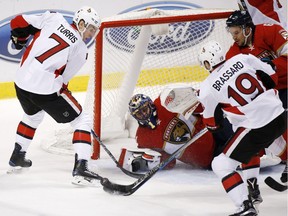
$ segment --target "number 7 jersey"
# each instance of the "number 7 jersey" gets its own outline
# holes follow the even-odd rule
[[[79,71],[86,61],[88,49],[77,30],[67,22],[61,14],[48,11],[40,15],[26,15],[18,16],[11,21],[11,26],[18,28],[24,28],[30,25],[40,30],[34,35],[33,39],[23,54],[20,66],[16,73],[15,83],[19,87],[24,90],[38,94],[51,94],[59,91],[63,84],[67,84],[72,77]]]
[[[215,120],[220,116],[214,116],[216,109],[220,106],[224,114],[234,127],[234,129],[241,127],[253,129],[263,127],[284,111],[282,104],[278,96],[278,91],[274,89],[267,89],[262,81],[257,74],[257,70],[265,72],[272,79],[277,82],[277,75],[270,65],[262,62],[253,55],[238,54],[219,66],[208,76],[206,80],[200,84],[199,99],[204,108],[203,115],[204,119],[203,120],[208,127],[217,127],[217,123]]]

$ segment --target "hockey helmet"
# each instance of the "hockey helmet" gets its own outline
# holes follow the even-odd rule
[[[227,28],[237,26],[241,26],[242,28],[249,27],[253,27],[254,25],[252,21],[252,19],[249,13],[245,10],[236,10],[230,15],[226,21],[226,24]]]
[[[224,61],[225,59],[225,54],[221,46],[218,42],[214,41],[210,41],[201,47],[200,52],[198,56],[198,60],[199,60],[201,66],[205,67],[207,70],[211,71],[215,65],[216,65]],[[207,61],[209,64],[210,65],[205,64]]]
[[[156,127],[157,115],[157,111],[155,106],[151,98],[143,94],[135,94],[131,99],[129,103],[129,111],[132,116],[137,120],[140,125],[149,127],[149,128],[153,129]]]
[[[73,22],[74,22],[81,36],[83,37],[83,34],[88,27],[91,26],[95,27],[96,29],[95,36],[98,34],[100,26],[101,26],[101,20],[97,13],[93,8],[88,6],[85,6],[76,11],[73,18]],[[85,21],[84,22],[84,26],[85,26],[84,30],[80,30],[78,25],[81,20]]]

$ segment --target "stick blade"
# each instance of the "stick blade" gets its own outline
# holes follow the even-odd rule
[[[268,186],[275,190],[279,192],[283,192],[283,191],[287,190],[288,185],[287,187],[287,185],[284,185],[278,182],[274,179],[272,177],[268,176],[264,181]]]
[[[133,193],[131,189],[132,189],[132,186],[130,185],[120,185],[112,182],[108,179],[107,178],[103,178],[101,181],[102,187],[103,185],[103,190],[108,193],[114,195],[118,195],[127,196],[132,194]]]

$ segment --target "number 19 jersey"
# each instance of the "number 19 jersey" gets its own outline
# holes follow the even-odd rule
[[[282,104],[278,96],[278,91],[274,89],[267,89],[257,74],[257,70],[263,71],[274,80],[277,80],[277,76],[271,66],[262,62],[253,55],[249,55],[239,54],[230,59],[215,69],[200,86],[199,99],[204,107],[203,115],[204,119],[204,123],[208,126],[215,127],[217,123],[216,123],[214,114],[217,107],[220,106],[224,114],[234,127],[234,129],[241,127],[253,129],[263,127],[279,115],[284,111]]]

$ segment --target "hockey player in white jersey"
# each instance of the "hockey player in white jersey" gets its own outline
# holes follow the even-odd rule
[[[212,164],[212,168],[216,175],[221,179],[223,187],[237,208],[237,212],[233,215],[237,216],[246,215],[253,216],[258,214],[253,204],[247,188],[241,176],[235,169],[242,163],[247,164],[261,149],[266,148],[287,129],[287,115],[278,96],[278,91],[274,88],[277,82],[278,77],[270,65],[262,62],[254,56],[250,55],[238,54],[225,62],[224,53],[219,43],[212,41],[202,46],[199,56],[200,64],[212,73],[201,83],[198,97],[204,108],[203,115],[203,120],[209,130],[214,131],[220,128],[224,115],[233,126],[234,133],[228,141],[222,153],[213,159]]]
[[[72,183],[79,184],[90,184],[94,182],[98,183],[101,177],[88,169],[87,165],[91,155],[91,138],[90,134],[92,122],[89,116],[83,111],[81,106],[68,89],[68,82],[79,70],[83,66],[87,59],[88,51],[85,41],[90,40],[94,40],[101,25],[101,21],[96,11],[92,7],[84,6],[75,13],[73,23],[69,24],[60,13],[52,12],[48,11],[40,15],[19,15],[12,19],[10,23],[11,29],[11,39],[16,49],[26,49],[22,57],[19,69],[17,70],[15,80],[15,86],[17,97],[24,111],[24,115],[17,128],[15,147],[10,159],[9,164],[14,171],[16,168],[31,167],[32,161],[25,158],[28,147],[32,141],[37,128],[42,121],[46,111],[57,123],[70,123],[74,130],[72,143],[75,150],[75,161],[74,168],[72,173],[73,179]],[[27,40],[32,37],[31,43],[27,44]]]

